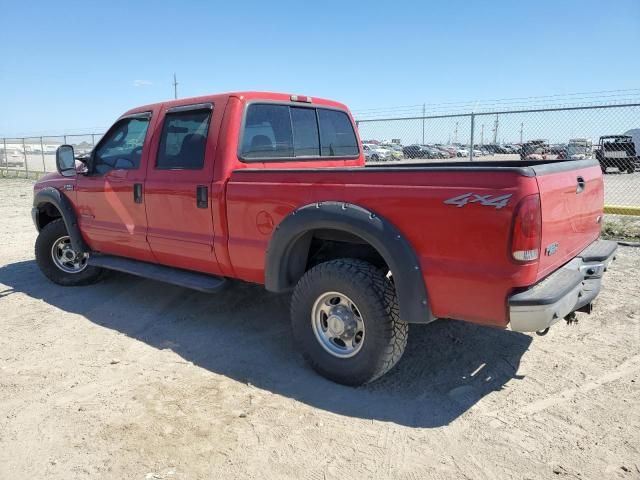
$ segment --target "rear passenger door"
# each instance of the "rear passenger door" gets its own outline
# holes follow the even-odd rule
[[[213,165],[215,150],[215,140],[211,126],[214,106],[207,103],[169,108],[165,110],[163,121],[159,124],[152,156],[149,161],[145,186],[145,200],[148,224],[147,240],[157,260],[162,264],[215,274],[219,272],[213,246],[213,225],[210,193],[213,176]]]

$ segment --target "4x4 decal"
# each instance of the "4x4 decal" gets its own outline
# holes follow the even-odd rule
[[[509,202],[513,194],[508,194],[496,196],[492,195],[483,195],[470,192],[445,200],[444,204],[455,205],[460,208],[470,203],[479,203],[484,206],[492,206],[498,209],[505,207]]]

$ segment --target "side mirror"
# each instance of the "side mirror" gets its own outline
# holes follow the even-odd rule
[[[76,174],[74,151],[73,147],[70,145],[62,145],[56,149],[56,166],[59,173],[63,176],[68,177],[75,176]]]

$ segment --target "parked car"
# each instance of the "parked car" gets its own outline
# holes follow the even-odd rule
[[[427,145],[423,145],[422,148],[423,147],[427,154],[426,158],[433,159],[444,159],[449,158],[449,154],[444,152],[441,150],[435,147]]]
[[[393,157],[390,151],[378,145],[372,144],[363,144],[363,150],[366,160],[374,162],[390,160]]]
[[[4,164],[4,166],[9,167],[25,167],[25,161],[24,152],[15,150],[17,151],[12,151],[5,156],[4,162],[0,161],[0,164]]]
[[[406,347],[409,323],[429,323],[438,318],[450,318],[522,332],[542,331],[576,311],[590,311],[617,244],[599,239],[603,209],[603,177],[596,160],[558,162],[482,163],[440,162],[436,165],[366,166],[354,121],[345,105],[328,100],[277,93],[242,92],[182,99],[134,108],[119,118],[77,169],[73,146],[63,145],[56,152],[57,172],[42,177],[35,185],[32,214],[38,234],[35,244],[36,263],[47,278],[63,286],[86,285],[100,281],[105,270],[121,271],[213,294],[235,279],[262,285],[272,293],[292,292],[290,313],[295,343],[311,366],[325,377],[344,384],[359,385],[377,379],[397,363]],[[585,195],[566,194],[577,188],[586,189]],[[261,348],[238,341],[236,348]]]
[[[549,152],[549,145],[547,141],[542,139],[536,139],[523,144],[520,151],[520,156],[521,160],[546,160]]]
[[[570,140],[566,147],[563,157],[567,159],[576,160],[592,158],[593,154],[593,149],[592,140],[588,138],[575,138]]]
[[[469,156],[469,150],[465,147],[458,147],[456,152],[456,156],[459,157],[465,157]]]
[[[601,167],[603,173],[606,173],[608,167],[618,168],[620,172],[634,173],[638,165],[639,160],[632,137],[627,135],[609,135],[600,137],[598,149],[596,151],[596,157]]]
[[[389,144],[383,144],[379,146],[389,151],[390,153],[390,159],[393,160],[400,160],[404,158],[404,156],[402,152],[402,147],[401,145]]]
[[[413,145],[404,146],[402,150],[404,157],[411,159],[422,158],[429,158],[429,153],[427,149],[422,145],[415,144]]]
[[[485,149],[493,154],[502,154],[515,153],[504,147],[500,145],[494,144],[488,144],[484,145]]]
[[[457,148],[450,145],[444,145],[436,144],[435,147],[447,153],[448,154],[448,158],[453,158],[457,156]]]

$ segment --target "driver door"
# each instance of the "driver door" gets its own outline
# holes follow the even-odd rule
[[[81,230],[91,249],[103,253],[133,258],[145,261],[155,261],[146,238],[147,232],[147,224],[143,192],[150,138],[153,130],[150,125],[154,116],[151,111],[124,116],[116,122],[100,141],[92,153],[88,174],[78,176],[76,185],[78,217]]]

